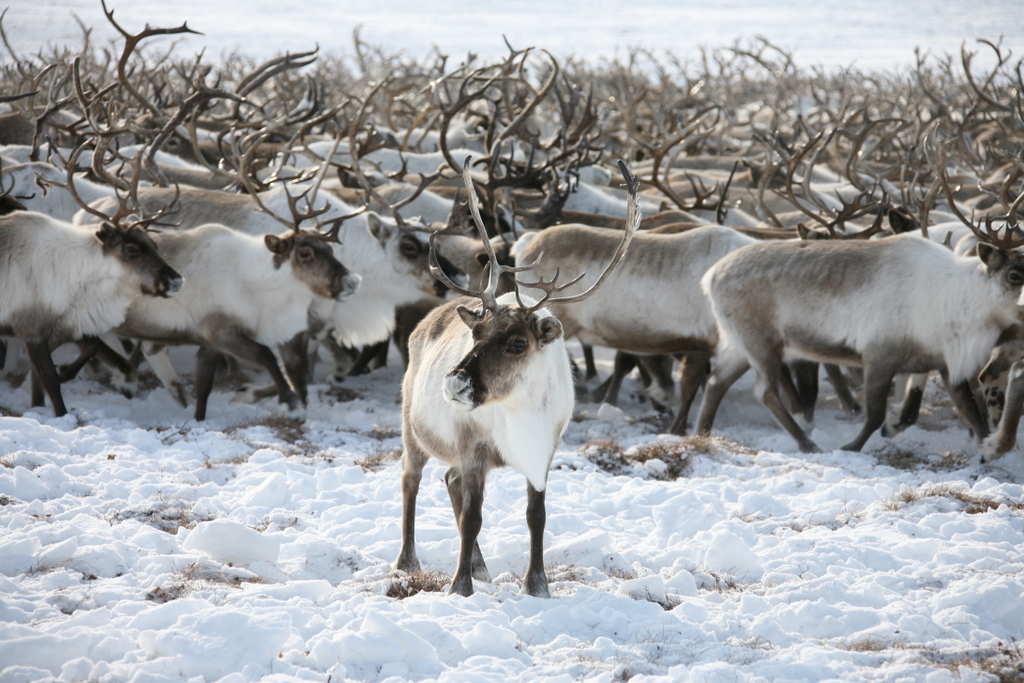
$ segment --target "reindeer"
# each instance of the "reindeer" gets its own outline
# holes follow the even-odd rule
[[[472,579],[491,580],[478,543],[485,478],[489,470],[507,464],[521,471],[528,479],[527,521],[531,537],[529,562],[522,592],[539,597],[550,597],[543,565],[543,539],[547,474],[553,454],[572,415],[574,393],[562,325],[544,306],[582,301],[603,284],[622,259],[638,227],[637,182],[621,163],[631,199],[628,222],[608,265],[589,289],[573,296],[554,296],[581,278],[556,286],[557,278],[517,284],[516,292],[495,296],[501,274],[534,270],[538,264],[514,267],[500,265],[488,241],[474,191],[469,193],[472,215],[490,255],[487,285],[480,293],[463,288],[446,277],[432,258],[431,271],[449,287],[465,295],[433,310],[410,336],[410,358],[402,388],[403,436],[403,536],[396,569],[412,572],[419,569],[414,537],[415,503],[424,465],[431,455],[452,465],[444,476],[461,535],[459,562],[449,592],[467,596],[473,593]],[[528,286],[544,292],[539,299],[523,296],[518,288]],[[463,180],[472,191],[472,180],[464,166]]]
[[[0,218],[0,334],[17,337],[25,343],[33,371],[32,406],[43,405],[43,389],[49,397],[56,417],[68,413],[60,389],[60,379],[49,352],[61,344],[102,334],[123,323],[130,305],[140,294],[149,300],[171,298],[182,289],[182,277],[158,255],[156,243],[139,224],[120,229],[112,222],[83,226],[75,226],[40,213],[19,211]]]
[[[708,301],[699,288],[700,278],[711,265],[730,252],[757,241],[730,228],[718,226],[707,226],[674,234],[639,232],[632,241],[635,255],[628,266],[616,270],[610,277],[610,285],[581,305],[571,307],[555,302],[548,307],[562,323],[566,337],[577,336],[583,344],[604,346],[636,354],[684,354],[680,387],[680,405],[670,428],[673,433],[684,434],[690,406],[707,372],[708,362],[717,342],[717,329]],[[609,258],[621,236],[620,231],[577,224],[566,224],[523,235],[513,248],[516,265],[528,262],[543,252],[557,260],[559,269],[570,276],[578,275]],[[542,264],[538,269],[540,275],[550,277],[555,267]]]
[[[335,258],[331,247],[321,234],[308,230],[295,230],[283,235],[250,236],[222,225],[210,224],[188,231],[159,233],[154,239],[168,260],[184,273],[189,283],[175,301],[161,306],[140,299],[129,308],[125,321],[115,329],[117,335],[162,344],[200,344],[197,367],[195,420],[204,420],[217,364],[225,353],[259,364],[270,374],[282,403],[287,403],[290,415],[300,416],[305,402],[304,364],[297,370],[282,369],[272,349],[290,343],[309,328],[308,312],[315,298],[341,302],[359,289],[361,277],[350,272]],[[144,352],[164,384],[182,402],[184,393],[172,369],[144,346]]]
[[[312,216],[324,221],[336,221],[329,244],[336,258],[344,264],[357,264],[363,281],[357,292],[342,302],[321,298],[313,301],[311,315],[317,326],[310,331],[320,339],[331,333],[343,346],[362,346],[388,339],[395,325],[395,308],[413,303],[424,297],[442,294],[443,287],[430,275],[427,260],[427,239],[419,231],[398,225],[373,212],[362,213],[334,198],[326,198],[323,206],[299,216],[298,203],[302,195],[291,195],[282,184],[258,195],[244,195],[189,188],[181,188],[178,210],[173,216],[176,231],[187,231],[210,222],[224,224],[241,233],[261,237],[274,232],[283,224],[291,227]],[[152,208],[166,204],[175,191],[168,188],[139,188],[138,197],[144,207]],[[156,359],[162,369],[162,379],[172,394],[179,394],[179,383],[167,358]],[[273,393],[273,388],[255,388],[243,394],[243,398],[259,398]],[[452,277],[459,278],[459,271],[441,256],[442,264]],[[105,209],[110,200],[100,200],[92,208]],[[292,213],[293,221],[281,218]]]
[[[718,405],[730,385],[752,365],[757,374],[756,393],[780,424],[795,438],[801,451],[816,453],[819,449],[787,412],[777,393],[784,356],[864,367],[865,421],[860,434],[841,449],[858,451],[884,420],[889,387],[896,372],[919,373],[938,369],[946,383],[955,407],[981,439],[989,434],[970,391],[969,380],[976,374],[1003,333],[1023,319],[1024,252],[987,241],[978,244],[978,259],[961,258],[942,246],[914,235],[899,235],[884,240],[859,242],[760,243],[735,251],[708,270],[700,285],[708,295],[721,332],[717,363],[709,380],[698,422],[698,431],[709,433]],[[897,300],[885,295],[892,291],[904,292]]]

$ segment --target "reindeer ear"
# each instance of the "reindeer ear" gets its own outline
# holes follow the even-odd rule
[[[464,305],[460,305],[456,309],[462,320],[468,327],[473,328],[478,323],[483,320],[484,314],[484,309],[481,308],[479,311],[472,309]]]
[[[294,244],[294,237],[281,238],[273,234],[267,234],[265,237],[265,243],[267,247],[274,255],[273,261],[275,269],[279,269],[284,262],[288,259],[290,252]]]
[[[104,222],[96,233],[96,237],[104,246],[111,247],[116,245],[121,234],[119,230],[109,223]]]
[[[1006,252],[999,248],[984,242],[977,243],[977,252],[980,259],[985,265],[987,271],[994,272],[1000,269],[1006,262],[1008,258]]]
[[[888,211],[887,215],[890,226],[894,232],[898,234],[908,232],[915,231],[919,228],[919,224],[916,218],[904,206],[892,207]]]
[[[370,232],[382,245],[386,244],[392,237],[397,230],[397,226],[391,224],[384,221],[375,212],[367,212],[367,225]]]
[[[290,237],[282,238],[272,234],[265,234],[265,244],[270,251],[275,254],[284,254],[291,250],[294,239]]]
[[[563,333],[563,329],[559,320],[552,316],[548,316],[540,317],[535,314],[532,316],[533,320],[534,331],[541,347],[558,339]]]

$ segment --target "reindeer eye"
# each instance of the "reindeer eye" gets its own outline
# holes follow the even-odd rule
[[[298,250],[297,254],[300,260],[305,261],[311,260],[313,257],[313,253],[311,249],[307,247]]]
[[[519,338],[515,338],[509,345],[509,352],[518,354],[521,353],[527,348],[527,343],[525,339]]]
[[[139,255],[140,251],[139,247],[133,244],[126,244],[124,248],[124,254],[130,257],[135,257]]]
[[[420,249],[418,244],[410,240],[402,241],[400,248],[402,255],[408,258],[416,258],[420,253]]]
[[[1007,275],[1007,279],[1010,284],[1016,286],[1024,284],[1024,273],[1018,270],[1010,270]]]

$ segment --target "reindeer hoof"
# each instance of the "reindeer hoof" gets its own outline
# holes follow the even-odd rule
[[[299,422],[303,422],[306,420],[307,412],[306,407],[300,404],[295,407],[291,408],[285,413],[285,417]]]
[[[551,598],[550,592],[547,579],[543,573],[538,576],[529,575],[522,587],[520,594],[528,595],[540,598]]]
[[[999,448],[994,436],[983,439],[980,449],[982,463],[989,463],[1003,456],[1008,449],[1003,450]]]
[[[189,396],[184,386],[179,382],[175,382],[172,386],[172,396],[179,405],[183,408],[187,408],[189,405]]]

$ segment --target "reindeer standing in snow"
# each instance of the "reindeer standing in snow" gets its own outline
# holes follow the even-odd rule
[[[477,541],[481,527],[484,484],[488,470],[507,464],[521,471],[528,479],[527,521],[531,538],[529,563],[522,592],[539,597],[550,597],[543,565],[543,533],[546,519],[545,492],[549,464],[573,412],[574,390],[561,322],[542,306],[583,300],[598,288],[623,257],[641,221],[637,203],[637,180],[619,162],[629,188],[630,210],[620,244],[601,276],[588,290],[574,296],[552,297],[579,279],[556,286],[557,274],[549,281],[518,283],[515,292],[495,297],[500,274],[533,270],[538,263],[517,267],[501,266],[487,238],[466,162],[462,176],[469,189],[471,212],[489,255],[488,284],[481,293],[460,287],[444,276],[431,249],[431,271],[449,287],[465,295],[432,311],[410,336],[408,366],[402,386],[403,438],[403,538],[396,569],[412,572],[419,569],[414,540],[415,504],[423,469],[430,454],[452,465],[444,476],[461,535],[460,555],[450,591],[467,597],[473,593],[472,579],[491,580]],[[519,285],[541,290],[545,294],[537,301],[519,295]]]

